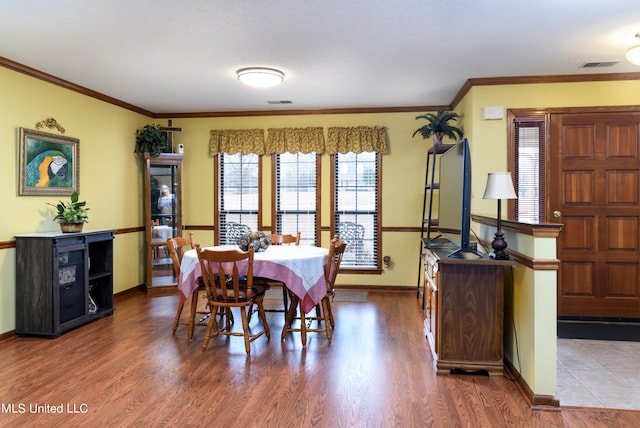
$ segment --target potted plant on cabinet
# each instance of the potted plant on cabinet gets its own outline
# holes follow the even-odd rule
[[[74,232],[81,232],[84,223],[88,221],[88,212],[89,208],[85,208],[87,202],[85,201],[80,202],[78,193],[74,192],[71,196],[69,204],[62,201],[55,205],[49,204],[57,209],[57,213],[53,220],[58,220],[61,228],[61,231],[65,233]]]
[[[436,113],[429,113],[417,116],[416,119],[425,119],[429,122],[415,131],[412,135],[420,134],[425,139],[433,137],[435,146],[442,144],[443,138],[445,136],[455,140],[463,137],[463,131],[448,122],[458,120],[460,116],[457,113],[445,110],[441,110]]]
[[[161,153],[165,152],[169,149],[167,136],[166,132],[162,131],[159,125],[148,124],[140,128],[136,131],[136,138],[135,153],[149,153],[149,157],[158,157]]]

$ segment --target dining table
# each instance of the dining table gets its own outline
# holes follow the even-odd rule
[[[307,314],[320,303],[327,291],[324,271],[328,256],[328,249],[314,246],[303,246],[271,245],[264,250],[254,253],[253,270],[254,277],[262,277],[281,282],[300,299],[302,310]],[[197,290],[198,286],[197,278],[201,276],[201,266],[195,249],[187,251],[183,254],[178,282],[178,286],[185,300]],[[233,249],[240,251],[238,245],[222,245],[220,246],[202,247],[208,250],[221,251]],[[238,265],[240,275],[246,275],[248,270],[248,260],[242,260]]]

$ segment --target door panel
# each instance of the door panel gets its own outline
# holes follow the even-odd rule
[[[561,217],[550,216],[545,221],[564,223],[558,242],[558,257],[562,261],[558,277],[558,315],[574,317],[640,318],[640,261],[638,245],[640,238],[640,113],[599,113],[595,114],[559,114],[551,116],[550,175],[550,213],[559,212]]]

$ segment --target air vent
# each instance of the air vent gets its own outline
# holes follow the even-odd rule
[[[292,101],[288,100],[271,100],[266,102],[269,104],[292,104]]]
[[[619,61],[603,61],[599,62],[588,62],[581,65],[580,68],[594,68],[607,67],[611,67],[619,63],[617,62]]]

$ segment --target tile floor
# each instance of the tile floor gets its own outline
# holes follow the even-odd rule
[[[557,339],[557,393],[561,406],[574,406],[604,408],[640,410],[640,342],[612,341],[576,339]]]

